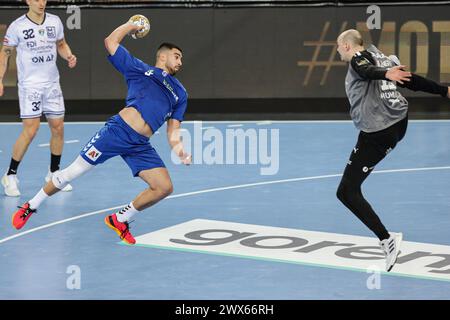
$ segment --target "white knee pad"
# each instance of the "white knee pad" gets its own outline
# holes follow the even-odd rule
[[[56,188],[57,188],[61,190],[70,182],[66,179],[64,172],[66,170],[61,170],[63,171],[58,171],[53,173],[52,178],[52,182]]]
[[[94,166],[85,161],[81,156],[78,156],[76,160],[68,167],[63,170],[54,173],[52,177],[52,181],[56,188],[60,189],[60,190],[64,188],[69,182],[79,177],[86,172],[93,168]]]

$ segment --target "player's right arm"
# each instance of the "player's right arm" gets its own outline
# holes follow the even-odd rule
[[[10,46],[3,45],[3,46],[0,52],[0,96],[3,96],[4,92],[3,79],[6,73],[8,66],[8,61],[14,50],[14,47]]]
[[[105,46],[109,54],[112,56],[114,55],[124,37],[129,34],[134,33],[144,28],[144,26],[138,26],[132,23],[128,22],[116,28],[104,41],[105,45]]]

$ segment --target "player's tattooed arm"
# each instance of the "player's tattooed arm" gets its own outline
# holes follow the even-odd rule
[[[2,51],[7,55],[5,56],[10,57],[12,55],[14,48],[14,47],[3,46],[2,49]]]
[[[13,53],[14,49],[14,47],[7,46],[3,46],[0,52],[0,96],[4,95],[3,94],[3,79],[5,75],[8,68],[8,62],[10,57]]]
[[[0,78],[3,78],[4,74],[5,73],[7,69],[7,65],[10,57],[13,53],[14,49],[14,47],[4,46],[1,48],[0,55]]]

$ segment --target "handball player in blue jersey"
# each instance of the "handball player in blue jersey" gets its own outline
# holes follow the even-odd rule
[[[187,105],[187,93],[183,86],[174,76],[182,67],[182,50],[174,44],[164,43],[158,48],[155,66],[151,66],[132,56],[120,43],[126,35],[134,34],[144,27],[128,22],[115,29],[105,40],[105,46],[109,54],[108,58],[111,63],[125,78],[128,88],[126,107],[109,119],[103,128],[97,132],[84,147],[74,162],[56,175],[30,200],[21,206],[12,219],[13,226],[17,229],[21,229],[45,199],[61,190],[70,182],[99,164],[119,154],[130,168],[134,176],[143,179],[149,186],[124,208],[118,212],[107,216],[104,223],[118,233],[121,239],[129,244],[134,244],[135,240],[130,232],[128,222],[133,215],[153,205],[172,193],[173,187],[169,174],[162,160],[149,142],[149,138],[167,121],[167,132],[168,142],[183,164],[187,165],[191,164],[191,156],[185,152],[180,137],[179,131]]]

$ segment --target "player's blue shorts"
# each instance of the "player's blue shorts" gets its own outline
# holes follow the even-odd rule
[[[156,151],[151,145],[148,138],[140,134],[130,127],[119,115],[115,115],[108,120],[103,128],[99,130],[85,146],[80,153],[84,160],[93,165],[100,164],[115,156],[120,155],[131,169],[134,176],[137,177],[140,171],[160,167],[166,167]]]

